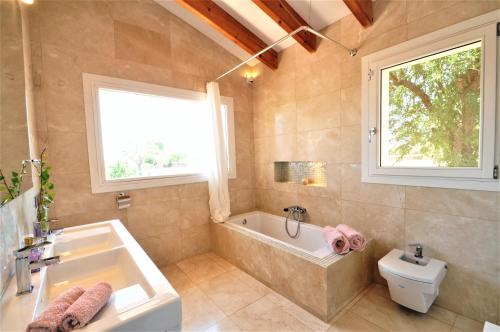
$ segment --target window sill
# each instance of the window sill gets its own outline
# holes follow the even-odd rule
[[[186,184],[193,183],[204,182],[208,180],[205,174],[191,174],[189,175],[183,175],[151,178],[108,181],[101,182],[93,181],[91,182],[92,189],[92,193],[101,193],[122,191],[131,190],[151,188],[165,186]]]
[[[419,177],[397,176],[390,176],[386,175],[382,176],[372,175],[362,175],[361,181],[365,183],[390,184],[395,185],[420,186],[425,187],[447,188],[454,189],[479,190],[488,191],[500,191],[500,180],[486,179],[482,180],[478,179],[451,178],[429,177]]]

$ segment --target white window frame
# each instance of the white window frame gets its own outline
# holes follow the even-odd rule
[[[498,158],[495,154],[495,148],[498,144],[499,133],[495,134],[495,121],[498,95],[497,84],[497,69],[500,65],[496,55],[500,53],[500,45],[496,34],[500,11],[489,13],[383,50],[369,55],[362,58],[362,130],[361,134],[362,150],[362,182],[467,189],[500,191],[500,182],[493,178],[493,168]],[[441,168],[381,167],[380,158],[380,116],[381,112],[380,103],[381,70],[408,61],[445,50],[454,46],[480,40],[482,44],[482,66],[484,75],[481,75],[481,113],[480,154],[481,161],[479,168]],[[377,128],[374,132],[370,128]]]
[[[207,181],[207,175],[202,173],[148,177],[126,179],[106,180],[102,141],[98,92],[100,88],[104,88],[175,98],[205,101],[207,97],[205,93],[128,80],[105,76],[83,73],[83,83],[87,133],[87,139],[92,193],[99,193],[140,189],[163,186],[202,182]],[[221,96],[221,103],[227,106],[228,114],[228,122],[229,178],[236,178],[235,134],[233,98]]]

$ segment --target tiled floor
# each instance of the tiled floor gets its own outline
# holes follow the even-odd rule
[[[404,308],[391,301],[387,289],[380,285],[373,285],[341,314],[328,324],[320,320],[213,253],[209,253],[187,259],[175,264],[162,268],[162,272],[181,295],[183,315],[183,331],[309,331],[326,331],[330,332],[363,331],[482,331],[482,324],[434,305],[426,316]]]

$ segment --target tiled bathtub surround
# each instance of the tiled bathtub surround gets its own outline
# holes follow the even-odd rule
[[[40,0],[30,7],[32,46],[36,92],[37,125],[41,140],[39,145],[48,145],[49,162],[52,166],[57,195],[51,217],[59,219],[57,226],[62,227],[116,218],[120,219],[159,266],[210,250],[208,194],[207,183],[191,184],[129,191],[133,207],[118,211],[115,200],[117,193],[91,194],[82,87],[82,72],[91,73],[204,92],[206,82],[236,64],[238,60],[216,44],[153,1],[147,0],[92,0],[88,1]],[[233,212],[242,212],[254,209],[252,102],[251,89],[238,73],[220,82],[221,94],[234,98],[237,171],[238,178],[230,181],[231,207]]]
[[[375,21],[373,26],[363,29],[351,14],[322,31],[350,47],[360,47],[359,55],[350,58],[345,51],[330,43],[321,42],[317,51],[312,55],[297,44],[281,53],[279,70],[272,71],[260,65],[260,74],[255,80],[253,93],[256,189],[256,208],[274,214],[280,214],[283,207],[297,204],[307,208],[309,221],[318,225],[345,223],[358,229],[375,241],[374,263],[393,248],[405,249],[407,243],[418,241],[424,243],[424,254],[448,261],[449,271],[441,286],[437,303],[450,310],[478,320],[500,321],[500,194],[493,192],[472,191],[361,183],[360,179],[361,157],[361,58],[366,55],[441,28],[500,8],[499,0],[463,1],[378,0],[373,2]],[[320,160],[327,162],[327,188],[320,188],[273,182],[273,161]],[[378,275],[376,281],[383,282]]]
[[[352,252],[344,256],[336,256],[329,260],[327,264],[322,264],[301,254],[296,253],[279,245],[273,245],[273,241],[257,237],[249,232],[238,229],[225,224],[211,224],[212,250],[265,284],[323,320],[327,321],[332,318],[361,291],[372,282],[373,241],[369,241],[365,250],[360,253]]]

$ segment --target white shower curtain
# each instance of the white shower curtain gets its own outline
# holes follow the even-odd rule
[[[211,217],[214,222],[219,223],[227,220],[230,215],[230,201],[228,185],[228,163],[225,146],[219,87],[217,82],[209,82],[207,85],[207,98],[210,114],[212,139],[209,145],[211,146],[210,153],[210,160],[208,177],[209,189],[209,202]]]

